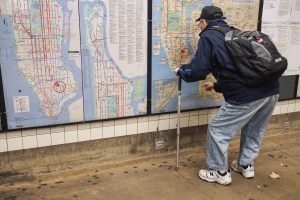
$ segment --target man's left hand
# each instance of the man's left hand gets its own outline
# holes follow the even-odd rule
[[[207,91],[213,90],[214,88],[214,83],[210,81],[208,82],[206,82],[202,83],[202,87]]]

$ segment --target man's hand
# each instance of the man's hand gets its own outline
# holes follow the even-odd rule
[[[179,67],[174,70],[174,71],[176,75],[177,76],[178,76],[178,72],[180,68]]]
[[[214,88],[214,83],[212,82],[204,82],[203,84],[202,82],[202,87],[207,91],[213,90]]]

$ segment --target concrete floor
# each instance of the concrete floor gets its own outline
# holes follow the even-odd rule
[[[95,199],[128,200],[166,200],[187,200],[206,199],[255,200],[278,199],[287,200],[300,199],[300,132],[269,136],[265,136],[260,155],[256,160],[255,165],[255,178],[251,179],[245,179],[239,174],[233,171],[231,172],[233,181],[229,186],[222,186],[218,184],[205,182],[198,178],[197,174],[199,169],[205,167],[205,151],[204,147],[180,152],[180,167],[178,173],[174,170],[176,163],[176,154],[161,155],[117,164],[115,163],[103,166],[91,166],[84,169],[34,175],[23,178],[17,181],[9,181],[0,185],[0,199],[12,200],[15,199],[57,199],[61,200],[68,199],[86,199],[91,200]],[[229,163],[237,157],[238,147],[238,142],[233,142],[229,148]],[[281,177],[278,179],[274,179],[269,176],[273,171]]]

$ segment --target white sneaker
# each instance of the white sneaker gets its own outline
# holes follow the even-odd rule
[[[227,185],[231,183],[232,181],[230,172],[224,172],[226,173],[222,175],[219,171],[213,170],[205,170],[201,169],[199,172],[199,178],[200,178],[206,181],[211,182],[216,182],[222,185]]]
[[[253,178],[254,176],[254,166],[252,165],[248,165],[247,168],[245,168],[242,166],[238,164],[237,160],[234,160],[231,165],[231,168],[235,171],[240,172],[238,173],[242,173],[243,177],[246,178]]]

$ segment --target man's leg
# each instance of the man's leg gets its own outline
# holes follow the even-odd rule
[[[269,102],[270,97],[266,98],[249,103],[237,106],[226,103],[221,107],[215,117],[209,125],[208,130],[206,142],[206,163],[208,168],[220,171],[224,171],[228,169],[228,158],[227,151],[229,143],[239,130],[247,124],[257,112]]]
[[[238,164],[243,166],[252,165],[254,160],[258,155],[264,134],[269,121],[272,115],[274,109],[278,100],[279,95],[275,95],[270,97],[268,102],[256,113],[246,125],[242,128],[240,142],[240,149],[239,153]]]

